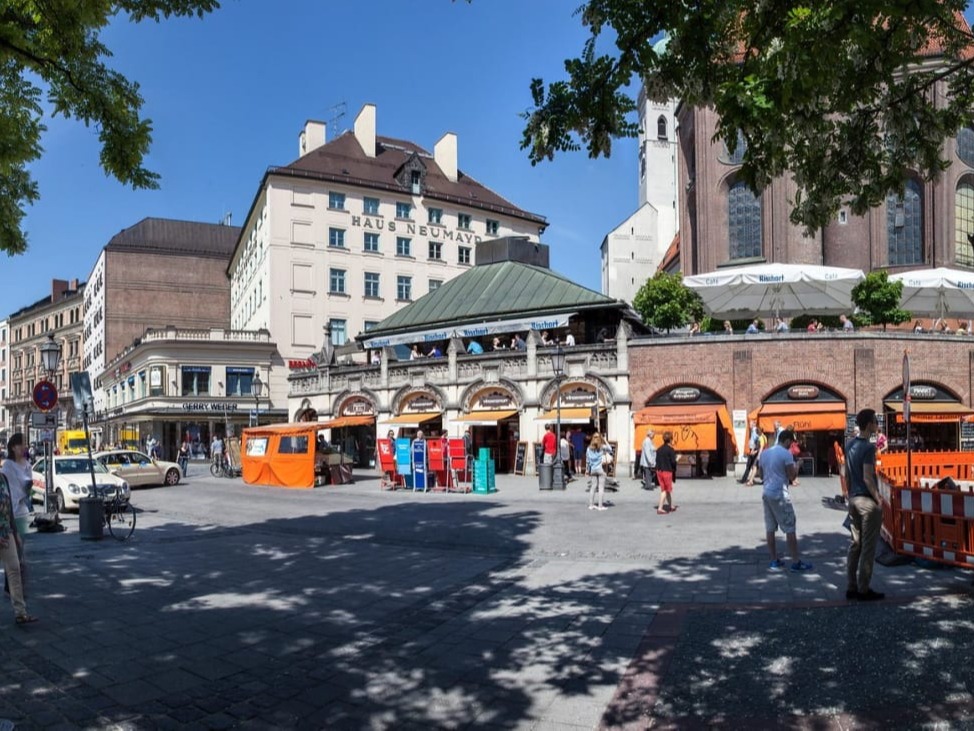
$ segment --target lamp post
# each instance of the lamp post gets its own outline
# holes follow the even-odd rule
[[[53,333],[49,332],[43,344],[39,346],[42,366],[47,373],[50,382],[59,368],[62,352],[62,348],[54,339]],[[53,502],[53,439],[45,442],[44,448],[45,460],[45,490],[44,507],[45,513],[51,512],[51,506]],[[54,438],[57,430],[55,425]]]
[[[264,385],[258,372],[254,376],[251,383],[251,393],[255,400],[254,426],[259,426],[259,402]]]
[[[556,392],[556,458],[553,465],[552,484],[553,489],[564,490],[566,486],[561,446],[562,433],[561,426],[561,382],[564,375],[565,355],[561,345],[557,345],[552,355],[552,368],[555,376]]]

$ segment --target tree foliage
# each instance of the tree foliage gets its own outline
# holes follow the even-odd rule
[[[140,116],[143,100],[137,84],[105,65],[112,52],[99,40],[99,33],[111,22],[118,22],[119,16],[126,16],[131,21],[160,20],[174,16],[203,16],[219,7],[219,0],[4,0],[0,5],[0,249],[10,254],[26,251],[27,241],[21,226],[27,205],[39,199],[39,190],[27,167],[42,156],[41,143],[45,100],[52,114],[74,119],[96,128],[101,145],[100,162],[106,173],[135,188],[158,188],[158,175],[142,166],[151,143],[152,122]]]
[[[657,272],[653,277],[647,280],[637,293],[633,302],[634,308],[646,324],[654,328],[667,331],[687,325],[692,321],[701,319],[704,311],[701,299],[697,293],[684,285],[681,274],[668,274],[664,272]]]
[[[912,170],[929,179],[945,168],[944,141],[970,120],[974,91],[972,36],[963,14],[968,0],[917,0],[908,3],[885,0],[836,0],[826,3],[795,3],[788,0],[698,0],[691,4],[653,0],[589,0],[577,10],[590,34],[579,57],[565,60],[566,78],[546,85],[540,78],[531,82],[534,107],[526,112],[522,144],[534,165],[563,151],[585,149],[591,157],[610,156],[613,139],[637,135],[636,104],[627,85],[645,79],[651,99],[680,98],[685,104],[714,107],[720,119],[717,135],[735,152],[740,138],[745,146],[740,176],[757,192],[787,171],[799,186],[790,218],[810,230],[826,225],[845,201],[857,215],[884,201],[889,192],[900,191]],[[669,38],[665,51],[657,53],[650,41],[665,33]],[[942,51],[940,64],[926,63],[934,46]],[[947,95],[933,93],[938,81],[947,84]]]
[[[866,278],[855,286],[852,291],[852,300],[859,310],[859,316],[868,319],[863,324],[882,325],[885,331],[887,324],[899,324],[910,320],[911,313],[899,308],[903,287],[903,281],[890,281],[885,270],[869,272]]]

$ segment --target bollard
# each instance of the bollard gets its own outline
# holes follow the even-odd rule
[[[93,497],[87,497],[79,499],[79,535],[82,540],[101,540],[104,535],[104,503],[101,498]]]

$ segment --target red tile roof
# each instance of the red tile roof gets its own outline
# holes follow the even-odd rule
[[[396,181],[396,172],[414,153],[419,155],[426,168],[424,195],[427,198],[524,219],[546,227],[545,217],[523,210],[461,171],[456,182],[448,179],[428,151],[412,142],[377,135],[375,157],[367,157],[354,133],[349,131],[284,167],[273,167],[268,170],[268,175],[304,177],[373,189],[386,190],[406,196],[410,195],[410,190]]]
[[[657,272],[666,272],[674,265],[678,265],[680,254],[680,234],[677,232],[661,260],[657,268]]]

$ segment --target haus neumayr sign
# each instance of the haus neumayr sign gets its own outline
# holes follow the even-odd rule
[[[460,243],[475,244],[481,242],[481,237],[473,234],[458,230],[451,230],[441,226],[433,225],[422,225],[414,223],[401,221],[386,221],[380,217],[373,217],[353,215],[350,220],[351,226],[367,230],[378,231],[386,230],[393,233],[407,234],[431,238],[435,240],[443,240],[456,241]]]

